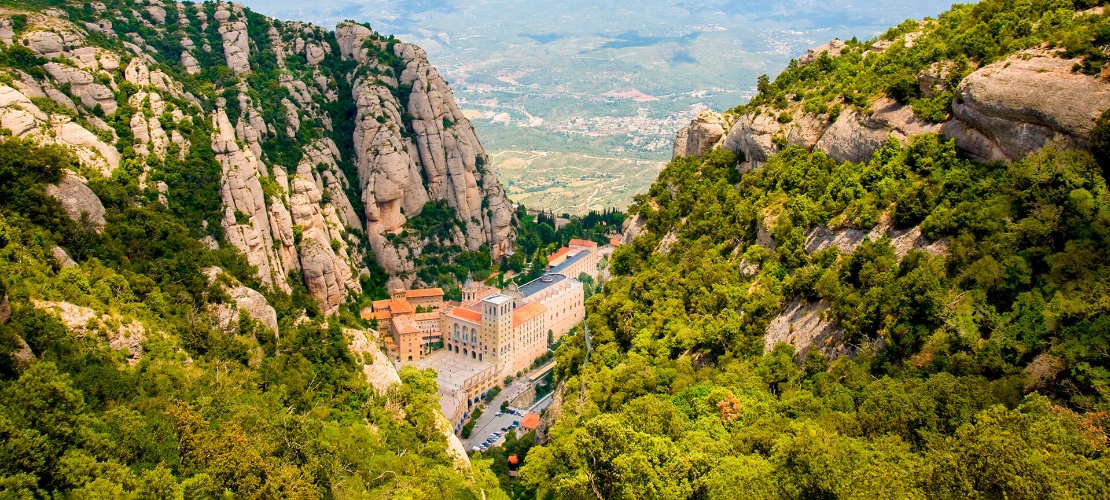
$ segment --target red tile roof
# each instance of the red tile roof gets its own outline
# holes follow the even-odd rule
[[[570,248],[564,247],[554,253],[548,256],[548,261],[549,263],[558,259],[558,258],[566,256],[570,252]]]
[[[399,300],[395,299],[390,301],[389,308],[390,312],[396,315],[399,314],[410,314],[414,312],[412,306],[405,300]]]
[[[399,335],[421,333],[421,330],[416,325],[411,316],[399,316],[392,319],[394,329]]]
[[[447,312],[448,315],[467,321],[474,323],[480,323],[482,318],[481,314],[480,312],[460,307],[457,307]]]
[[[439,312],[428,312],[426,313],[417,313],[413,316],[416,321],[428,321],[437,320],[441,317]]]
[[[620,246],[622,243],[622,238],[620,237],[611,237],[610,240],[610,245],[614,246],[615,247]]]
[[[382,300],[377,300],[372,302],[372,306],[373,310],[378,311],[385,310],[389,308],[392,299],[384,299]]]
[[[547,309],[544,305],[538,302],[531,302],[513,311],[512,319],[514,328],[519,326],[543,314]]]
[[[524,429],[533,430],[538,426],[540,417],[538,413],[530,413],[524,417],[520,421],[520,427]]]
[[[420,289],[408,290],[405,294],[406,298],[418,298],[441,297],[444,295],[444,291],[440,288],[432,288],[428,289]]]
[[[363,319],[368,320],[382,320],[391,318],[392,314],[388,311],[377,311],[369,314],[368,317],[364,312]]]
[[[580,239],[571,239],[569,242],[569,246],[578,246],[594,248],[598,246],[596,242],[588,240]]]

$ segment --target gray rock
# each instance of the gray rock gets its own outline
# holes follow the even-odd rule
[[[979,133],[970,135],[964,127],[950,127],[961,148],[982,160],[1019,159],[1054,141],[1073,147],[1088,148],[1090,133],[1099,115],[1110,106],[1110,83],[1100,78],[1071,71],[1077,60],[1061,58],[1041,50],[1028,50],[979,69],[964,79],[959,85],[958,98],[953,107],[954,117]]]
[[[62,268],[75,267],[78,265],[68,254],[65,250],[58,246],[52,248],[52,255],[58,265]]]
[[[93,191],[86,186],[85,180],[68,171],[59,184],[47,186],[47,193],[60,201],[67,215],[74,221],[79,221],[86,215],[88,221],[96,231],[100,231],[106,223],[104,216],[105,210],[102,203]]]
[[[701,156],[720,143],[728,127],[727,121],[719,114],[709,110],[702,110],[683,131],[679,133],[680,138],[684,133],[686,135],[680,139],[676,138],[673,154],[673,157],[684,156],[694,157]]]
[[[61,36],[56,33],[47,31],[33,31],[22,36],[28,47],[37,55],[49,59],[61,56],[64,49],[64,44]]]

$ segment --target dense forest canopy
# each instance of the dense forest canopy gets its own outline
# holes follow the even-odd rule
[[[587,301],[590,353],[582,334],[568,339],[556,354],[562,396],[544,443],[529,450],[521,476],[527,496],[539,498],[1097,498],[1109,496],[1110,315],[1110,194],[1107,190],[1106,133],[1110,120],[1104,116],[1092,135],[1093,152],[1047,147],[1019,161],[983,165],[962,157],[953,140],[933,134],[889,141],[866,161],[840,163],[821,153],[786,145],[757,170],[740,175],[735,154],[718,148],[699,158],[676,157],[628,211],[642,232],[632,243],[616,249],[604,292]],[[1101,73],[1110,19],[1105,14],[1075,15],[1102,2],[989,1],[956,6],[935,20],[909,21],[871,42],[849,41],[839,58],[820,53],[812,64],[793,64],[775,80],[761,79],[759,96],[733,114],[802,101],[808,113],[838,113],[846,105],[865,110],[879,96],[909,103],[922,119],[944,120],[954,95],[918,95],[914,77],[934,63],[950,64],[953,84],[976,67],[1028,47],[1062,48],[1061,56],[1082,58],[1074,72]],[[825,326],[803,349],[767,340],[777,328],[783,340],[810,335],[813,321]],[[863,55],[882,41],[886,51]]]
[[[989,0],[968,4],[957,4],[935,19],[909,20],[870,41],[848,40],[835,57],[821,52],[811,64],[801,64],[795,60],[773,81],[765,76],[760,77],[755,98],[729,111],[738,115],[766,104],[782,112],[778,118],[785,122],[794,118],[786,110],[791,103],[799,102],[804,112],[827,116],[831,122],[849,105],[865,110],[878,96],[889,96],[902,103],[911,104],[915,114],[925,121],[942,122],[949,116],[956,83],[977,68],[1024,49],[1039,48],[1058,50],[1061,57],[1081,59],[1073,70],[1092,75],[1099,75],[1110,58],[1105,49],[1110,42],[1110,20],[1104,15],[1076,15],[1081,11],[1102,7],[1104,2],[1093,0]],[[916,79],[925,70],[937,77],[936,92],[923,90]]]
[[[1110,115],[1104,115],[1090,137],[1091,151],[1046,147],[1021,160],[983,165],[962,157],[952,140],[935,134],[889,141],[865,162],[838,162],[820,152],[787,146],[756,170],[741,175],[736,154],[721,149],[672,161],[626,214],[607,210],[567,220],[517,207],[515,252],[496,263],[487,249],[435,243],[415,263],[421,281],[447,284],[450,299],[465,278],[504,282],[506,270],[522,282],[542,273],[548,254],[574,237],[603,242],[627,219],[643,233],[613,253],[610,280],[587,301],[589,346],[583,329],[563,339],[555,353],[557,392],[540,434],[510,435],[506,443],[458,468],[439,429],[436,374],[406,368],[388,391],[373,390],[363,370],[374,361],[348,348],[356,334],[370,326],[356,315],[359,303],[384,295],[384,279],[376,267],[363,284],[363,296],[328,317],[295,276],[287,293],[260,284],[254,267],[231,245],[203,245],[203,236],[222,242],[219,166],[209,145],[214,130],[209,120],[166,121],[193,146],[161,158],[137,154],[130,122],[153,111],[127,103],[140,89],[120,79],[115,113],[73,111],[47,98],[33,103],[81,124],[103,119],[121,152],[121,166],[107,176],[82,166],[69,150],[0,133],[0,453],[0,491],[17,498],[411,497],[423,498],[546,498],[1110,498],[1110,190]],[[985,0],[919,23],[912,20],[869,42],[850,41],[839,57],[792,65],[775,80],[760,79],[758,96],[735,113],[767,105],[781,112],[793,102],[831,118],[847,105],[861,110],[882,95],[909,104],[923,120],[945,119],[954,94],[926,95],[910,83],[920,71],[944,62],[954,83],[973,69],[1019,50],[1041,46],[1081,60],[1075,73],[1104,73],[1110,20],[1093,0]],[[127,8],[115,28],[136,31],[170,55],[163,67],[208,102],[222,97],[230,116],[241,114],[227,89],[236,76],[215,56],[185,76],[170,39],[151,27],[148,13]],[[300,55],[283,71],[269,64],[267,20],[248,12],[256,54],[248,86],[269,122],[284,125],[282,74],[309,71]],[[83,175],[105,208],[104,222],[70,218],[51,190],[69,171]],[[451,205],[431,201],[390,239],[443,241],[460,229]],[[0,83],[11,84],[15,69],[42,78],[45,59],[16,44],[0,51]],[[296,167],[306,136],[272,136],[260,146],[273,165]],[[270,326],[237,307],[228,290],[257,289],[277,318]],[[801,349],[767,338],[778,327],[788,339],[810,328],[787,311],[803,311],[826,332]],[[7,8],[63,7],[74,20],[97,20],[92,4],[0,1]],[[308,125],[349,153],[351,130]],[[219,44],[214,25],[171,28]],[[339,100],[322,105],[329,116],[350,115],[353,104]],[[155,180],[189,196],[160,201]],[[320,72],[354,72],[353,65],[334,58]],[[520,477],[508,480],[507,456],[524,460]],[[397,72],[396,55],[381,50],[372,55]],[[313,40],[334,46],[334,36],[310,29]],[[212,4],[183,3],[186,9],[214,12]],[[121,41],[91,35],[98,44],[116,48]],[[348,154],[339,171],[357,177]],[[22,31],[28,19],[16,15],[11,28]],[[824,237],[851,244],[815,244]]]

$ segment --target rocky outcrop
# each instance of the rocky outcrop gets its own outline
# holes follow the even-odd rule
[[[92,309],[67,302],[59,302],[32,300],[34,308],[52,313],[72,332],[79,337],[105,338],[112,349],[126,351],[128,364],[133,366],[140,361],[143,351],[142,345],[146,338],[146,328],[136,320],[129,321],[116,315],[105,314],[101,315]]]
[[[674,144],[672,157],[687,156],[693,157],[702,156],[714,147],[718,145],[728,129],[729,124],[723,116],[710,110],[701,110],[689,125],[680,130]]]
[[[904,257],[911,249],[922,250],[936,256],[947,255],[947,240],[931,241],[922,235],[919,227],[903,230],[893,229],[887,219],[882,222],[870,230],[864,230],[845,228],[834,230],[824,226],[816,226],[807,231],[805,247],[807,252],[812,253],[820,251],[833,246],[837,247],[842,254],[851,254],[865,240],[877,241],[885,236],[891,239],[891,245],[899,258]]]
[[[780,111],[764,106],[749,111],[736,120],[721,143],[722,147],[744,154],[745,162],[738,167],[743,171],[757,168],[785,145],[790,144],[822,152],[839,161],[865,161],[891,137],[905,142],[911,136],[926,133],[939,133],[955,139],[957,147],[974,159],[984,162],[1019,159],[1048,144],[1080,148],[1089,148],[1088,137],[1099,115],[1110,106],[1110,81],[1071,71],[1078,61],[1059,57],[1058,53],[1041,49],[1029,49],[978,69],[958,83],[950,118],[942,123],[930,123],[917,118],[910,107],[888,98],[877,99],[865,113],[841,103],[843,110],[831,123],[823,116],[807,114],[796,102]],[[916,81],[925,96],[948,90],[951,63],[938,63],[922,72]],[[835,40],[831,45],[812,50],[800,63],[812,63],[825,50],[834,58],[844,46]],[[674,148],[691,149],[690,135],[700,119],[678,133]],[[883,44],[877,42],[872,50],[880,50]]]
[[[251,318],[257,321],[272,331],[275,336],[280,335],[276,311],[262,294],[255,290],[241,285],[238,281],[223,273],[223,270],[218,267],[210,267],[204,271],[210,285],[221,279],[222,288],[230,297],[235,304],[216,304],[212,306],[220,329],[226,332],[233,332],[237,328],[240,311],[244,312]]]
[[[212,149],[222,168],[221,193],[224,209],[223,227],[228,241],[245,254],[249,263],[257,267],[259,278],[262,282],[288,292],[290,288],[286,280],[285,267],[276,254],[269,214],[259,177],[267,175],[266,168],[250,150],[240,150],[232,127],[224,110],[219,108],[212,116],[213,126]]]
[[[322,194],[326,192],[325,183],[330,183],[333,194],[339,185],[339,175],[333,155],[339,155],[333,144],[318,144],[313,150],[317,155],[310,155],[300,165],[291,182],[292,193],[290,199],[292,219],[295,226],[301,228],[301,238],[298,246],[300,260],[306,285],[310,293],[320,304],[326,314],[335,313],[350,293],[360,293],[361,289],[356,272],[352,272],[352,260],[348,252],[348,245],[343,236],[344,224],[350,220],[341,220],[334,204],[322,204]],[[323,173],[317,172],[312,160],[318,160],[315,165],[324,165]],[[354,211],[348,204],[345,208],[350,212]]]
[[[59,200],[68,217],[77,222],[86,221],[95,230],[100,231],[106,223],[104,216],[105,212],[103,204],[93,191],[87,187],[85,180],[77,175],[67,171],[62,179],[56,184],[47,186],[47,194]]]
[[[242,74],[250,72],[249,54],[250,50],[250,42],[247,31],[246,17],[242,15],[242,8],[236,4],[219,4],[215,12],[214,18],[219,24],[218,30],[222,38],[226,64],[237,74]]]
[[[61,56],[64,49],[64,45],[62,37],[58,34],[51,31],[34,31],[23,35],[22,40],[36,55],[49,59]]]
[[[366,64],[376,64],[364,44],[378,44],[378,50],[392,50],[405,64],[400,75],[378,77],[389,86],[411,90],[403,103],[391,89],[365,79],[355,81],[353,96],[357,104],[355,136],[356,158],[370,243],[381,265],[392,274],[409,274],[412,270],[409,250],[392,244],[384,235],[398,232],[407,219],[420,214],[425,203],[432,200],[444,201],[455,210],[465,229],[455,243],[472,251],[487,243],[494,258],[498,259],[509,251],[515,235],[512,228],[512,208],[493,172],[487,168],[488,158],[471,125],[458,107],[449,88],[417,46],[401,43],[390,46],[374,38],[371,31],[360,25],[342,24],[335,30],[341,56]],[[393,68],[378,66],[378,72],[393,74]]]
[[[51,249],[51,254],[59,268],[77,267],[77,263],[71,258],[65,250],[60,247],[56,246]]]
[[[0,36],[51,60],[35,75],[5,67],[11,78],[0,85],[0,125],[17,137],[65,146],[75,154],[82,165],[108,176],[120,165],[122,152],[128,154],[150,201],[172,209],[190,191],[178,188],[160,170],[172,150],[184,161],[194,152],[191,134],[203,120],[211,124],[211,157],[219,164],[222,229],[193,228],[208,249],[230,245],[243,253],[263,284],[290,292],[290,279],[301,279],[324,312],[333,313],[361,290],[360,277],[369,272],[364,260],[371,250],[379,264],[405,284],[414,281],[413,256],[421,254],[428,243],[423,237],[396,238],[410,218],[420,215],[427,201],[441,201],[457,210],[458,228],[442,245],[476,250],[486,244],[496,259],[508,252],[513,242],[513,209],[488,164],[485,152],[447,86],[418,47],[385,39],[362,25],[340,24],[334,43],[329,32],[307,23],[264,20],[266,40],[249,39],[249,13],[238,3],[187,4],[145,0],[129,7],[90,4],[97,19],[65,14],[64,10],[28,16],[27,25],[16,34],[9,12],[0,12]],[[72,217],[88,211],[95,228],[104,225],[103,207],[87,188],[69,178],[53,189]],[[187,92],[180,80],[221,62],[228,68],[212,91],[198,97]],[[296,56],[299,69],[282,72],[269,88],[254,88],[247,78],[253,64],[286,66]],[[114,37],[112,19],[136,18],[149,29],[118,34],[119,41],[103,45],[103,36]],[[353,118],[328,105],[348,97],[358,105],[354,123],[335,123]],[[358,61],[355,70],[338,74],[328,60],[336,57]],[[335,132],[353,128],[354,149],[340,151],[349,142]],[[38,99],[50,99],[56,105],[37,107]],[[392,51],[392,58],[379,60],[378,51]],[[163,47],[180,47],[180,53],[166,54]],[[354,162],[357,178],[344,170]],[[351,96],[339,95],[350,82]],[[127,129],[116,130],[120,119]]]
[[[808,50],[807,54],[799,58],[798,62],[803,65],[813,64],[822,54],[827,53],[830,58],[839,57],[846,46],[846,43],[838,39],[834,39],[827,43],[812,49]]]
[[[811,302],[796,300],[787,305],[782,312],[769,323],[764,336],[765,343],[764,352],[771,352],[778,343],[785,343],[795,347],[795,354],[798,359],[804,359],[812,348],[825,355],[833,358],[850,353],[850,347],[843,343],[843,332],[836,323],[827,316],[831,315],[827,301]]]
[[[50,62],[42,66],[52,78],[60,84],[68,85],[70,94],[80,99],[81,103],[88,108],[92,109],[99,105],[105,114],[113,114],[118,107],[114,94],[107,86],[94,82],[93,76],[86,71],[54,62]]]
[[[621,232],[621,244],[624,245],[632,243],[635,239],[646,230],[646,218],[639,214],[637,214],[633,217],[628,217],[622,225]]]
[[[71,150],[83,164],[109,175],[119,165],[120,155],[116,149],[102,141],[90,131],[71,121],[68,116],[51,116],[44,112],[30,100],[29,96],[20,91],[0,83],[0,128],[9,129],[15,137],[35,139],[40,142],[60,144]],[[31,94],[46,95],[41,86],[35,87],[25,84],[19,84]]]
[[[1019,159],[1051,142],[1078,148],[1090,148],[1088,137],[1099,115],[1110,106],[1110,83],[1104,79],[1071,71],[1079,60],[1060,58],[1057,54],[1030,49],[977,70],[961,81],[953,107],[956,123],[946,124],[945,132],[956,138],[959,146],[974,157],[986,161]]]

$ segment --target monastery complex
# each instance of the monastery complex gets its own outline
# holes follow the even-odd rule
[[[548,268],[542,276],[523,285],[509,284],[504,290],[470,281],[463,288],[461,302],[445,301],[443,290],[439,288],[392,291],[390,299],[376,301],[361,313],[364,319],[376,321],[381,336],[396,364],[437,369],[442,409],[458,430],[469,414],[469,408],[503,380],[528,370],[536,360],[547,352],[550,346],[584,319],[584,286],[577,278],[583,274],[598,280],[601,253],[596,242],[574,239],[548,257]]]

